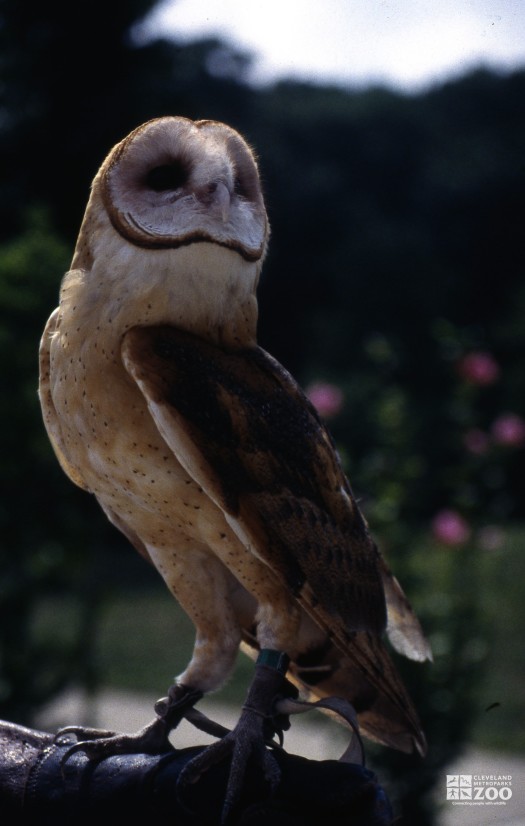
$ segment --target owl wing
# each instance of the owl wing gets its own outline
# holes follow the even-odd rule
[[[290,590],[327,636],[328,644],[291,664],[290,677],[314,696],[337,694],[348,697],[355,705],[365,734],[407,752],[415,745],[422,753],[426,747],[416,712],[379,635],[386,626],[385,592],[394,601],[389,625],[398,623],[396,647],[415,659],[424,659],[429,648],[416,618],[374,544],[342,470],[333,443],[312,405],[282,366],[260,348],[227,352],[188,333],[168,327],[136,327],[124,335],[122,353],[125,366],[143,393],[159,431],[184,467],[219,507],[243,544],[288,583]],[[257,642],[247,634],[245,641],[251,649]]]
[[[68,459],[63,446],[64,441],[59,419],[56,412],[52,397],[50,382],[50,348],[52,337],[56,334],[59,312],[59,308],[56,308],[50,317],[47,323],[41,340],[39,354],[39,395],[43,412],[44,422],[50,441],[61,466],[68,477],[77,485],[85,490],[89,490],[80,472]]]
[[[228,352],[174,327],[134,327],[123,338],[122,352],[125,366],[142,391],[161,433],[185,468],[223,512],[243,544],[286,581],[296,597],[348,632],[361,631],[381,632],[386,626],[385,593],[388,605],[389,627],[395,647],[407,656],[420,661],[429,657],[428,645],[408,601],[375,546],[342,469],[333,442],[312,405],[286,370],[260,347]]]
[[[285,581],[296,597],[307,591],[331,614],[338,616],[349,631],[370,630],[379,634],[386,626],[385,602],[378,555],[338,461],[331,439],[310,403],[284,369],[259,347],[228,353],[199,338],[168,326],[131,329],[123,339],[123,358],[127,369],[141,388],[157,426],[183,466],[222,511],[243,543]]]

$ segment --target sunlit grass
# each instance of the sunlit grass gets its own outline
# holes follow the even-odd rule
[[[193,625],[160,581],[158,589],[151,587],[144,592],[120,594],[108,603],[101,618],[100,629],[95,648],[97,671],[103,684],[160,694],[165,693],[174,677],[183,671],[191,657],[194,639]],[[234,673],[230,681],[216,696],[226,702],[239,702],[246,692],[252,668],[250,659],[240,653]]]

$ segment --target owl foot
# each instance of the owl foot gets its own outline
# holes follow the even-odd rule
[[[259,656],[254,675],[242,713],[234,729],[223,736],[221,740],[209,746],[184,767],[177,783],[180,792],[189,784],[196,783],[203,774],[213,766],[227,758],[232,758],[222,813],[222,823],[226,822],[240,797],[248,762],[255,763],[261,770],[272,794],[280,783],[281,774],[278,763],[267,747],[279,748],[272,738],[277,734],[282,740],[282,731],[289,727],[288,718],[275,712],[275,704],[278,699],[290,694],[291,685],[284,679],[289,658],[277,651],[263,650]]]
[[[69,726],[60,730],[54,738],[57,743],[65,735],[73,734],[79,739],[64,754],[63,763],[75,752],[82,752],[90,759],[99,760],[119,754],[161,754],[173,749],[169,739],[169,734],[192,710],[194,705],[202,696],[201,692],[179,685],[175,685],[170,688],[167,697],[160,700],[155,703],[156,719],[137,732],[131,734],[74,726]]]

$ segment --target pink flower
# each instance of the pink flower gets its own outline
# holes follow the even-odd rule
[[[489,437],[482,429],[474,428],[468,431],[467,431],[464,437],[464,445],[469,452],[476,455],[481,455],[487,452],[489,445]]]
[[[519,447],[525,443],[525,422],[521,417],[511,412],[500,415],[492,424],[491,431],[493,438],[496,443],[504,446]]]
[[[329,383],[319,382],[314,382],[306,390],[306,394],[321,416],[325,418],[329,418],[338,414],[343,407],[344,397],[342,390],[335,385]]]
[[[481,351],[474,351],[464,356],[458,363],[458,372],[469,383],[482,386],[486,386],[492,384],[498,379],[500,372],[499,365],[490,353]]]
[[[469,525],[466,521],[457,511],[450,509],[444,509],[436,514],[432,522],[432,531],[435,538],[440,542],[446,545],[453,546],[462,544],[468,540],[471,534],[471,530]]]

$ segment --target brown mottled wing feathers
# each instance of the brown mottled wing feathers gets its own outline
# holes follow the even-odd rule
[[[231,518],[239,521],[255,553],[286,580],[298,598],[305,586],[323,608],[323,612],[341,622],[348,631],[367,630],[379,633],[385,628],[386,612],[377,552],[342,471],[330,437],[307,399],[287,372],[261,348],[225,352],[195,336],[168,326],[130,329],[123,341],[123,357],[127,368],[143,391],[157,422],[169,420],[170,432],[162,433],[192,475]]]
[[[221,508],[248,548],[288,582],[290,589],[327,635],[325,645],[300,657],[290,665],[289,676],[314,696],[346,696],[355,705],[363,732],[377,741],[410,752],[414,745],[424,754],[425,742],[416,712],[380,637],[386,621],[383,585],[387,571],[374,545],[342,471],[330,437],[307,399],[284,369],[260,348],[228,352],[172,327],[133,328],[124,337],[122,351],[125,366],[144,394],[157,426],[183,466]],[[252,651],[258,644],[245,628],[245,643]]]

